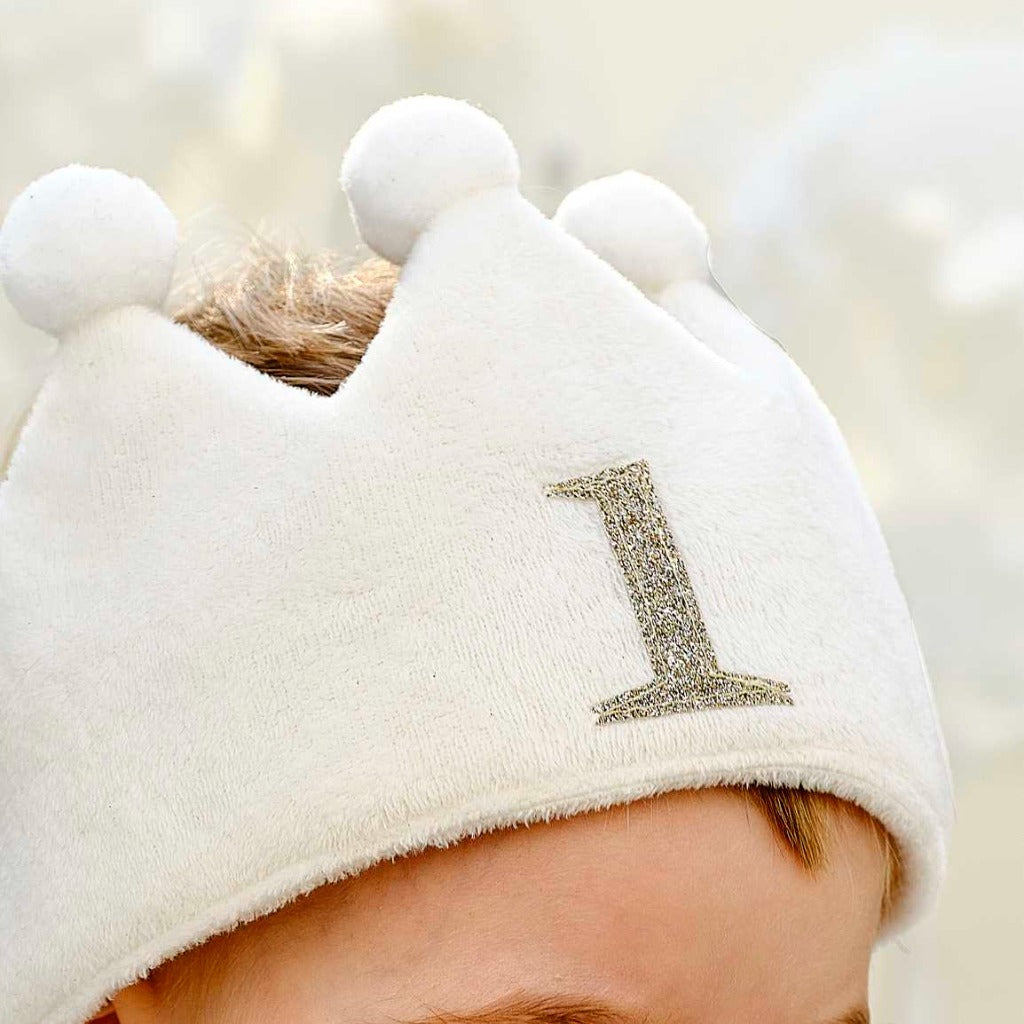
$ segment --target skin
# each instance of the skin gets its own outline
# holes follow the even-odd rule
[[[323,887],[274,914],[191,950],[115,997],[121,1024],[229,1023],[370,1024],[424,1019],[432,1011],[473,1013],[516,994],[602,1002],[631,1019],[670,1024],[835,1024],[866,1021],[869,962],[878,927],[883,885],[883,857],[865,821],[856,815],[838,815],[827,868],[814,877],[783,847],[766,820],[740,793],[724,789],[672,793],[609,810],[506,831],[385,863],[340,884]],[[196,1011],[168,997],[170,982],[203,971],[213,958],[223,972]]]

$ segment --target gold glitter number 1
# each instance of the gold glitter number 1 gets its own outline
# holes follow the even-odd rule
[[[720,668],[685,567],[652,484],[648,463],[640,460],[589,476],[570,479],[547,487],[545,493],[596,500],[615,556],[624,576],[655,678],[648,683],[593,705],[599,724],[713,708],[794,703],[786,683],[724,671]]]

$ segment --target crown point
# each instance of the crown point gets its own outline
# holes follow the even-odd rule
[[[392,103],[376,112],[353,137],[342,163],[341,180],[362,240],[383,258],[403,264],[419,235],[436,215],[465,196],[487,189],[518,184],[519,166],[515,148],[502,126],[487,114],[465,102],[437,96],[417,96]]]
[[[684,200],[661,182],[635,171],[628,171],[584,184],[566,196],[555,214],[554,220],[648,295],[654,296],[670,285],[683,280],[709,280],[708,235],[704,226]]]
[[[128,305],[162,306],[168,292],[176,253],[177,222],[157,194],[141,180],[107,169],[70,165],[41,176],[12,201],[0,232],[0,276],[9,299],[25,321],[58,336],[96,313]]]

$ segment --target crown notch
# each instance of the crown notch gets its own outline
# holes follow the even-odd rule
[[[340,177],[360,238],[378,254],[396,264],[404,263],[418,237],[438,214],[465,197],[479,191],[519,184],[518,154],[503,127],[483,111],[463,101],[426,95],[400,100],[382,108],[363,124],[351,141],[342,164]]]
[[[709,281],[708,235],[705,227],[682,197],[660,182],[634,170],[587,182],[567,195],[556,212],[554,220],[589,249],[610,264],[648,296],[656,296],[669,287],[682,281]]]
[[[97,313],[129,305],[162,306],[169,290],[177,248],[177,222],[162,200],[144,181],[112,170],[74,164],[52,171],[30,184],[12,201],[0,231],[0,279],[13,306],[26,322],[58,337]]]

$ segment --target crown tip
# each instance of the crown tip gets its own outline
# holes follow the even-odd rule
[[[176,253],[177,227],[173,216],[156,193],[142,181],[113,170],[71,165],[45,174],[27,187],[10,205],[0,233],[0,278],[11,302],[26,322],[58,336],[96,313],[128,305],[161,306],[168,293]]]
[[[516,150],[501,124],[467,102],[436,96],[418,96],[397,101],[377,111],[353,137],[341,166],[341,181],[361,237],[376,253],[395,263],[403,263],[419,235],[437,214],[467,195],[490,188],[518,185],[519,167]]]
[[[565,197],[555,215],[554,220],[648,295],[656,295],[672,284],[685,280],[708,280],[710,276],[707,257],[708,239],[706,228],[683,199],[664,184],[636,171],[627,171],[583,184]]]

